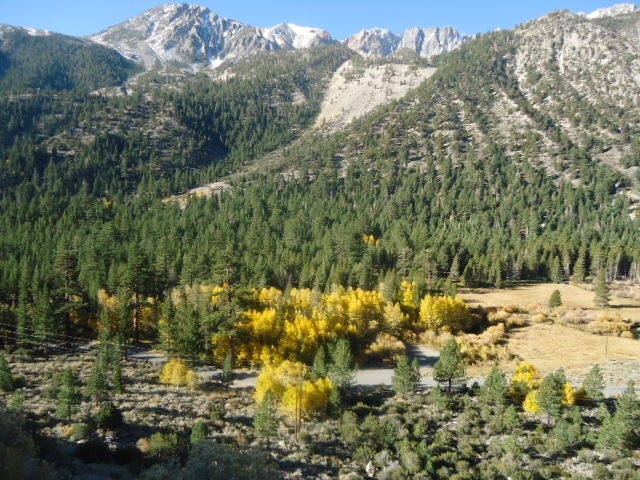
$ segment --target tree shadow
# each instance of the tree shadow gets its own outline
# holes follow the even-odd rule
[[[417,359],[418,363],[420,367],[433,367],[440,357],[437,356],[430,356],[425,354],[423,350],[421,350],[419,346],[414,344],[407,345],[407,356],[412,359]]]

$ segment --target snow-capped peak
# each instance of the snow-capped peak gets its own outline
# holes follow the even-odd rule
[[[636,11],[637,9],[636,5],[631,3],[624,3],[618,4],[609,7],[598,9],[593,12],[588,14],[584,13],[579,13],[589,19],[594,19],[608,17],[612,17],[632,13]]]
[[[451,27],[425,28],[412,27],[406,30],[402,36],[397,35],[387,29],[381,28],[366,29],[348,38],[345,42],[348,47],[360,54],[367,57],[379,57],[392,55],[400,49],[404,49],[416,52],[420,57],[427,58],[455,49],[471,37],[461,33]]]
[[[330,35],[324,30],[290,24],[283,24],[270,28],[255,27],[234,20],[221,17],[206,7],[184,4],[166,4],[152,9],[129,20],[90,37],[92,40],[115,48],[125,56],[139,61],[149,68],[153,67],[157,62],[176,65],[194,69],[219,66],[226,60],[240,58],[259,51],[304,48],[333,42]]]
[[[333,41],[329,33],[324,30],[318,28],[301,26],[290,23],[282,23],[268,29],[263,30],[270,31],[284,39],[287,44],[296,49],[303,48],[308,48],[322,44],[328,43]]]

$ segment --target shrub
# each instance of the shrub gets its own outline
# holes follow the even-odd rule
[[[156,432],[149,437],[148,453],[153,456],[165,460],[175,456],[179,446],[179,441],[178,436],[175,432],[169,433]]]
[[[0,353],[0,391],[9,392],[13,390],[14,384],[14,379],[9,365],[7,361],[4,356]]]
[[[190,438],[191,444],[206,440],[208,435],[208,429],[206,423],[202,421],[197,421],[193,427]]]
[[[272,460],[266,455],[258,451],[252,450],[245,450],[222,443],[215,443],[208,440],[194,445],[185,466],[181,469],[179,478],[193,480],[221,479],[268,480],[280,478]]]
[[[539,385],[537,369],[530,362],[521,362],[517,367],[509,389],[509,393],[515,400],[523,400],[531,390],[536,389]]]
[[[75,423],[69,426],[67,433],[68,437],[75,441],[87,439],[91,435],[92,431],[91,426],[86,423]]]
[[[611,335],[620,336],[627,332],[631,332],[631,324],[623,319],[618,315],[610,315],[607,314],[599,316],[595,321],[590,322],[587,327],[591,332],[601,335]]]
[[[100,407],[96,416],[97,427],[104,430],[116,430],[122,426],[123,422],[123,418],[122,414],[112,402],[104,402]]]
[[[107,445],[102,440],[93,439],[79,445],[78,446],[75,451],[75,456],[85,463],[109,463],[112,459],[112,455]]]

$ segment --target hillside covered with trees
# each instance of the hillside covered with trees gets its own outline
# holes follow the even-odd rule
[[[20,31],[4,32],[0,42],[0,342],[20,360],[30,350],[48,361],[52,351],[99,339],[90,377],[79,379],[70,372],[55,380],[60,419],[70,423],[81,396],[87,404],[130,387],[136,372],[121,372],[128,345],[152,345],[181,360],[162,376],[169,386],[187,384],[188,368],[212,363],[228,373],[239,365],[270,370],[275,401],[264,391],[258,398],[265,436],[272,437],[269,401],[291,406],[303,401],[273,377],[296,377],[317,401],[308,413],[333,416],[332,434],[318,433],[307,452],[324,445],[358,460],[375,459],[376,468],[415,478],[478,478],[472,466],[479,456],[487,461],[481,478],[561,478],[570,468],[556,466],[579,454],[584,464],[600,464],[592,451],[614,445],[606,467],[572,472],[576,478],[603,478],[631,468],[623,455],[638,448],[637,401],[633,387],[615,403],[587,396],[570,401],[563,372],[515,387],[507,401],[507,381],[496,380],[505,392],[451,396],[436,389],[425,403],[359,402],[347,381],[342,386],[326,362],[388,360],[394,355],[375,355],[380,340],[415,342],[426,332],[480,334],[492,326],[485,312],[471,311],[454,296],[459,287],[502,287],[525,281],[597,283],[604,302],[610,282],[638,282],[640,271],[640,243],[636,215],[640,159],[637,40],[630,34],[640,21],[638,12],[617,20],[589,20],[563,11],[510,30],[484,34],[432,62],[437,71],[416,90],[335,132],[312,127],[331,76],[354,53],[339,44],[299,51],[261,53],[214,73],[187,74],[159,69],[143,72],[108,49],[55,35],[34,37]],[[199,456],[224,454],[212,447],[185,447],[185,433],[165,432],[151,463],[187,479]],[[17,432],[25,456],[33,453],[18,401],[1,419]],[[190,188],[221,181],[227,187],[211,195],[187,194]],[[557,402],[541,403],[530,393],[545,388]],[[496,358],[499,334],[481,356]],[[368,62],[355,58],[354,82]],[[530,476],[514,460],[526,454]],[[287,420],[297,436],[300,419]],[[467,359],[476,360],[461,340]],[[428,412],[416,421],[416,410]]]

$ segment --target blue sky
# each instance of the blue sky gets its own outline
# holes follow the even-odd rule
[[[341,40],[365,28],[379,27],[388,28],[399,34],[411,26],[423,27],[452,26],[467,34],[483,33],[498,28],[507,29],[555,10],[566,9],[576,12],[588,12],[622,2],[608,0],[526,0],[521,2],[512,0],[497,1],[461,0],[283,0],[204,0],[187,2],[205,6],[222,16],[257,26],[267,27],[286,22],[326,29],[335,39]],[[149,9],[167,2],[162,0],[2,0],[0,7],[0,23],[45,29],[70,35],[83,36],[98,32],[144,12]]]

